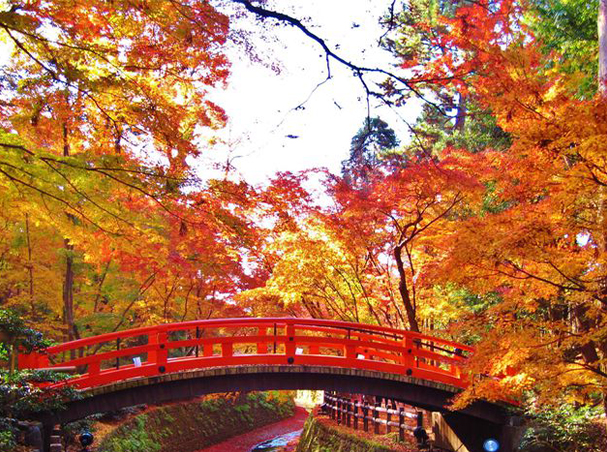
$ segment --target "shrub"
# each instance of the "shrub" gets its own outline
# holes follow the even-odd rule
[[[521,452],[540,452],[544,451],[559,452],[604,452],[607,448],[607,441],[604,423],[599,421],[600,409],[588,407],[576,407],[570,404],[562,404],[553,408],[534,408],[528,412],[530,419],[530,427],[524,435],[520,448]]]
[[[5,451],[10,452],[16,446],[15,433],[13,429],[9,423],[0,418],[0,451]]]
[[[136,418],[134,423],[130,427],[128,431],[124,431],[122,435],[118,436],[112,437],[108,443],[106,449],[115,452],[139,452],[143,451],[150,452],[158,452],[161,447],[158,441],[152,435],[148,434],[146,427],[146,415],[141,415]]]

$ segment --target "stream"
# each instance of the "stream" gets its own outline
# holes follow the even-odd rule
[[[298,439],[302,432],[302,429],[275,437],[269,440],[264,441],[258,444],[251,449],[250,448],[250,452],[280,452],[284,451],[286,446],[293,442],[294,440]]]
[[[303,428],[305,422],[308,416],[308,412],[304,408],[296,407],[295,413],[292,417],[231,438],[223,442],[204,449],[199,450],[195,452],[287,452],[290,448],[285,449],[288,443],[296,440]]]

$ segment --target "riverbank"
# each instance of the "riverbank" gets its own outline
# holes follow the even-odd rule
[[[291,394],[270,391],[261,393],[233,394],[219,394],[183,403],[172,404],[148,408],[144,411],[133,415],[112,425],[100,421],[94,425],[98,439],[96,443],[98,452],[192,452],[221,442],[235,435],[253,430],[281,419],[293,417],[295,409]]]
[[[407,442],[403,443],[398,442],[398,434],[377,435],[359,430],[355,431],[346,427],[339,425],[326,416],[316,414],[307,420],[295,452],[322,452],[326,451],[337,452],[414,452],[419,449]]]
[[[301,407],[296,407],[293,416],[278,422],[262,427],[241,435],[235,436],[221,443],[196,451],[197,452],[249,452],[251,448],[260,443],[291,432],[303,429],[305,423],[309,415],[308,411]]]

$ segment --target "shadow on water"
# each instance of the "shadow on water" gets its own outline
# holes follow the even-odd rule
[[[282,435],[281,435],[269,440],[260,443],[253,447],[249,452],[278,452],[282,450],[288,443],[298,438],[302,434],[302,429]]]

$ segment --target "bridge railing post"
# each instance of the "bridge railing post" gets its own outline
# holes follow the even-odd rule
[[[345,346],[345,355],[346,359],[354,361],[357,358],[356,347],[355,345],[350,344]]]
[[[354,429],[357,430],[358,430],[359,425],[358,423],[359,419],[359,415],[358,413],[359,409],[359,405],[358,401],[353,401],[353,419]]]
[[[345,352],[344,354],[346,359],[355,362],[354,360],[357,358],[356,347],[356,345],[351,343],[347,343],[345,347]],[[347,340],[350,341],[352,340],[351,330],[348,327],[347,332]]]
[[[405,333],[403,340],[403,348],[402,365],[409,369],[413,369],[415,366],[415,345],[412,337]]]
[[[203,344],[203,356],[206,357],[212,357],[214,353],[213,348],[213,343],[211,343],[207,342]]]
[[[198,341],[200,338],[200,329],[197,325],[195,332],[196,343],[195,348],[195,356],[198,357],[199,357],[199,345]]]
[[[120,351],[121,345],[121,339],[119,336],[116,340],[116,351]],[[120,357],[117,357],[115,361],[115,368],[118,369],[119,369],[120,365]]]
[[[148,334],[148,345],[151,347],[147,354],[147,363],[157,363],[158,353],[158,334],[155,330],[154,332]]]
[[[225,342],[221,344],[222,353],[222,357],[227,358],[229,358],[233,356],[233,344],[230,342]]]
[[[368,422],[369,406],[367,401],[365,401],[362,409],[363,413],[363,430],[366,432],[368,432]]]
[[[168,360],[168,350],[167,346],[168,336],[166,329],[161,325],[156,332],[150,333],[148,337],[148,343],[154,346],[148,354],[148,361],[149,361],[157,366],[157,371],[161,373],[165,373]]]
[[[88,376],[89,378],[93,378],[99,375],[100,373],[100,362],[101,361],[97,360],[88,364],[87,370]]]
[[[285,354],[287,358],[287,362],[290,364],[294,363],[296,351],[295,334],[295,326],[289,322],[286,326],[285,331],[286,336],[285,339]]]
[[[22,353],[18,353],[18,365],[19,369],[28,369],[45,368],[50,367],[50,363],[49,356],[43,352],[34,351],[28,354]]]
[[[451,369],[450,369],[453,376],[459,379],[461,378],[461,369],[460,365],[452,364],[451,365]],[[462,349],[458,348],[455,348],[454,353],[454,358],[461,358],[463,357],[463,353]]]
[[[266,342],[258,342],[257,345],[257,354],[267,354],[268,352],[268,343]],[[261,336],[267,336],[267,327],[263,326],[258,328],[258,335]]]

